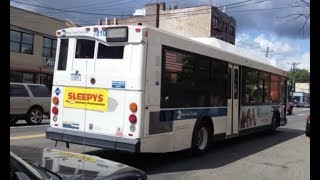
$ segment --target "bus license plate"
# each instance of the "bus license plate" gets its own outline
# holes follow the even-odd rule
[[[81,81],[81,75],[79,74],[71,74],[71,80],[74,81]]]

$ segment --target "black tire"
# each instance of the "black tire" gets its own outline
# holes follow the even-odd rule
[[[18,122],[18,118],[10,118],[10,126],[14,125]]]
[[[310,132],[305,132],[306,136],[309,137],[310,137]]]
[[[212,136],[212,128],[209,127],[208,123],[205,122],[207,121],[202,121],[197,125],[196,125],[193,133],[192,142],[192,153],[193,155],[197,155],[205,153],[208,150],[209,146],[209,142],[211,142]]]
[[[39,107],[33,107],[31,108],[30,108],[27,114],[27,116],[26,120],[29,125],[37,125],[41,123],[43,119],[43,110]]]

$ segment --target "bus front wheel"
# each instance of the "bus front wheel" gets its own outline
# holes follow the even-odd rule
[[[201,154],[207,151],[208,149],[208,145],[211,140],[211,133],[212,135],[211,129],[206,121],[201,121],[195,129],[192,140],[193,154],[198,155],[196,154]]]

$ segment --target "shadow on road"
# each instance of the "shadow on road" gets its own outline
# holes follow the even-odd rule
[[[246,136],[212,144],[212,146],[206,154],[194,157],[189,151],[184,151],[161,154],[131,154],[120,152],[115,152],[107,150],[101,150],[86,152],[86,154],[96,155],[106,159],[108,159],[126,164],[140,169],[151,175],[152,174],[186,171],[217,168],[236,161],[269,148],[283,142],[304,134],[304,131],[284,128],[280,128],[276,134],[274,135],[267,133],[260,133],[253,136]]]
[[[184,151],[160,154],[153,154],[149,153],[143,154],[132,154],[107,150],[99,150],[84,152],[87,154],[99,156],[103,158],[126,164],[140,169],[144,171],[149,175],[161,173],[165,173],[185,171],[209,169],[217,168],[231,163],[279,144],[304,134],[303,130],[290,129],[286,128],[279,128],[275,135],[267,133],[261,133],[254,135],[246,136],[212,144],[212,146],[207,153],[200,156],[192,156],[190,151]],[[11,144],[10,149],[19,156],[29,159],[39,161],[41,162],[43,148],[38,147],[20,146],[12,145]]]
[[[29,126],[35,126],[33,125],[26,124],[28,123],[24,120],[19,120],[16,124],[12,125],[10,125],[10,127],[14,127]],[[41,123],[40,125],[49,125],[50,123],[51,122],[47,119],[44,119]]]

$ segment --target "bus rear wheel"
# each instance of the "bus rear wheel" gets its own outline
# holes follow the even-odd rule
[[[208,125],[209,124],[202,120],[196,128],[193,134],[192,145],[193,148],[192,151],[194,155],[201,154],[207,151],[209,146],[209,142],[211,141],[211,130]]]

